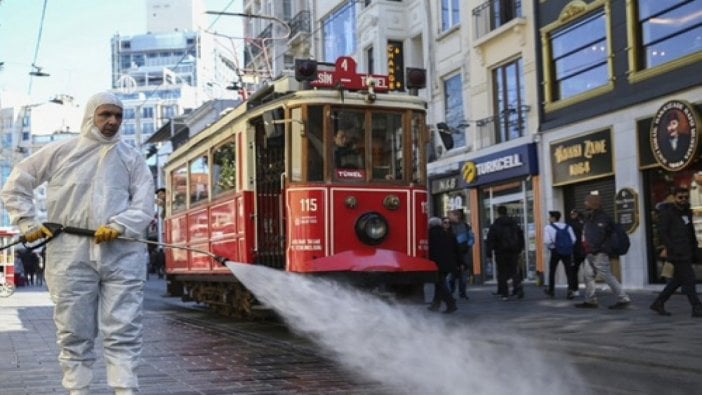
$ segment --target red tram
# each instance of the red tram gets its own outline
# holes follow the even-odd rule
[[[426,123],[425,102],[418,97],[401,92],[387,93],[387,77],[356,75],[354,59],[343,57],[328,69],[316,72],[310,88],[290,77],[286,77],[255,93],[244,103],[195,136],[172,153],[165,167],[167,196],[165,228],[167,242],[210,252],[236,262],[264,265],[292,272],[331,276],[361,286],[382,288],[399,293],[417,292],[425,282],[434,282],[437,267],[427,259]],[[256,300],[226,267],[197,252],[171,248],[166,255],[166,272],[169,292],[208,305],[226,314],[247,315]]]

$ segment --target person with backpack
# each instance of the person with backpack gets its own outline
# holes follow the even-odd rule
[[[471,227],[466,221],[463,209],[457,209],[449,212],[448,217],[451,224],[451,229],[457,240],[460,257],[460,264],[457,272],[453,273],[448,276],[448,286],[449,290],[453,295],[457,281],[458,283],[458,296],[463,299],[468,299],[466,291],[469,278],[472,274],[473,259],[472,258],[472,248],[474,244],[475,237]]]
[[[518,269],[518,259],[525,246],[524,238],[524,234],[521,228],[513,218],[508,215],[506,206],[498,206],[497,211],[498,217],[489,228],[487,238],[487,252],[488,256],[494,255],[497,268],[498,293],[504,301],[508,300],[510,295],[508,285],[508,280],[512,278],[513,290],[512,295],[516,295],[520,299],[524,297],[524,292],[522,284],[522,279]]]
[[[661,315],[668,316],[672,314],[664,309],[664,304],[672,295],[678,287],[682,287],[682,293],[686,295],[692,308],[692,317],[702,317],[702,304],[696,293],[695,284],[695,274],[692,266],[698,246],[693,220],[693,216],[689,203],[689,193],[688,188],[676,188],[674,195],[675,199],[674,203],[663,208],[660,213],[658,228],[660,238],[664,246],[661,256],[673,264],[674,268],[672,277],[649,308]]]
[[[615,224],[611,216],[604,211],[601,206],[601,199],[599,195],[590,194],[585,199],[585,207],[586,211],[583,229],[583,247],[586,254],[586,259],[583,272],[586,288],[584,301],[574,305],[578,308],[598,308],[598,303],[596,292],[595,278],[599,273],[617,298],[617,302],[609,307],[609,309],[622,309],[627,307],[631,302],[630,298],[624,291],[621,285],[611,272],[610,256],[613,252],[612,243],[612,235],[615,231]]]
[[[574,293],[573,289],[577,289],[577,282],[573,286],[572,265],[572,259],[576,238],[573,228],[569,225],[560,221],[562,214],[558,211],[549,211],[549,224],[544,229],[544,243],[550,252],[548,285],[544,292],[552,298],[555,296],[555,275],[559,261],[563,263],[568,283],[567,299],[574,299]]]

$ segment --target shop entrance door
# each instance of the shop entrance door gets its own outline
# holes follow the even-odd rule
[[[529,181],[523,180],[484,188],[480,192],[481,214],[480,212],[481,233],[483,244],[481,264],[484,282],[496,282],[496,267],[493,256],[488,256],[485,249],[489,227],[497,217],[497,206],[506,206],[508,215],[515,219],[524,231],[526,248],[519,256],[519,272],[523,279],[533,281],[536,277],[535,227],[534,222],[533,192]]]

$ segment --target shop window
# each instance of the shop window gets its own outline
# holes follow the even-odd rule
[[[230,141],[216,147],[213,151],[212,160],[213,158],[213,195],[215,196],[221,193],[234,190],[236,186],[237,173],[236,150],[236,145],[234,141]]]

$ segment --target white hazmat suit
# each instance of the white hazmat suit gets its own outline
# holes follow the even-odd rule
[[[107,369],[107,383],[118,393],[129,393],[138,387],[136,372],[142,348],[142,314],[146,248],[145,244],[120,240],[97,244],[94,238],[76,235],[61,234],[47,244],[45,274],[51,298],[55,304],[54,317],[59,348],[59,361],[64,373],[62,385],[73,393],[87,393],[92,377],[92,366],[95,360],[94,343],[99,329],[104,338],[104,357]],[[36,223],[33,190],[47,181],[47,208],[48,222],[81,228],[96,229],[102,225],[112,226],[126,236],[140,238],[154,215],[154,189],[152,175],[142,155],[120,139],[121,130],[107,139],[95,125],[95,111],[100,105],[109,104],[124,108],[118,98],[109,92],[92,96],[87,103],[79,137],[47,145],[14,167],[1,195],[13,224]]]

